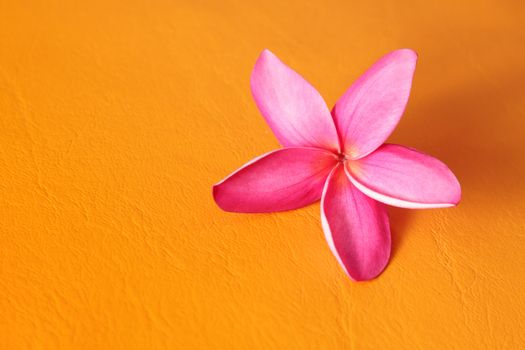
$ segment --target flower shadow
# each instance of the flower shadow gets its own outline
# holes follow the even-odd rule
[[[462,200],[457,208],[443,210],[474,210],[476,206],[471,202],[475,200],[478,206],[486,200],[489,206],[499,202],[508,204],[520,200],[525,193],[525,183],[516,180],[524,177],[525,161],[522,144],[525,137],[522,133],[523,125],[516,113],[521,114],[516,103],[525,96],[524,72],[514,71],[499,75],[497,82],[486,78],[460,84],[443,94],[434,97],[410,102],[401,124],[388,142],[398,143],[413,147],[440,159],[448,165],[459,179],[462,187]],[[392,257],[396,254],[403,243],[413,212],[406,209],[390,208],[390,213],[392,232]]]
[[[393,207],[389,207],[388,210],[390,222],[391,234],[392,245],[391,250],[391,257],[393,257],[397,254],[398,250],[402,244],[404,236],[404,233],[408,231],[410,220],[412,213],[408,210],[401,208]]]

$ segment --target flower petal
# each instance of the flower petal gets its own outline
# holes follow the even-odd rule
[[[417,54],[409,49],[400,49],[385,55],[363,74],[346,92],[335,105],[333,115],[344,152],[353,159],[361,158],[372,152],[386,140],[398,123],[404,111],[409,96],[417,58]]]
[[[437,159],[412,149],[398,145],[384,144],[373,153],[359,160],[347,162],[346,170],[351,182],[365,194],[377,200],[390,205],[407,208],[430,208],[447,207],[455,205],[459,202],[461,195],[460,183],[446,165]]]
[[[249,162],[213,187],[213,194],[216,202],[224,211],[241,212],[266,212],[281,211],[299,208],[319,200],[322,192],[323,185],[328,175],[337,162],[336,155],[328,151],[315,148],[284,148],[263,155]]]
[[[268,50],[264,50],[256,62],[251,78],[251,88],[254,99],[259,109],[277,138],[284,147],[316,147],[339,151],[339,143],[336,129],[328,107],[316,89],[297,73],[287,66]]]
[[[389,223],[386,207],[382,204],[364,195],[352,185],[346,176],[342,165],[338,165],[331,173],[325,185],[321,202],[321,212],[323,228],[325,236],[332,251],[343,268],[352,279],[357,281],[373,279],[381,273],[387,264],[390,256],[391,242]]]

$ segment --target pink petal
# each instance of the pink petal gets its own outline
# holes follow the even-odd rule
[[[401,49],[385,55],[370,68],[351,86],[335,105],[333,112],[335,122],[346,154],[353,159],[363,157],[372,152],[386,140],[398,123],[403,113],[408,100],[417,59],[417,55],[414,51],[407,49]]]
[[[364,195],[352,185],[346,176],[342,165],[338,165],[331,173],[325,185],[321,202],[321,213],[324,232],[330,248],[345,271],[354,280],[368,280],[374,278],[380,274],[387,264],[390,256],[391,239],[387,211],[384,205]]]
[[[364,193],[372,198],[390,205],[407,208],[433,208],[453,206],[459,202],[461,195],[460,184],[454,175],[445,164],[438,160],[415,150],[398,145],[385,144],[374,152],[362,159],[347,162],[347,173],[352,183]]]
[[[336,155],[328,151],[315,148],[284,148],[263,155],[249,162],[213,187],[213,194],[216,202],[224,211],[241,212],[264,212],[281,211],[299,208],[319,200],[325,180],[337,161]]]
[[[339,143],[337,133],[330,112],[323,99],[313,86],[297,73],[287,66],[268,50],[264,50],[256,62],[251,78],[251,88],[254,99],[259,109],[277,138],[284,147],[316,147],[339,151]]]

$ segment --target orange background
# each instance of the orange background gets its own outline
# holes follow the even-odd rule
[[[525,347],[525,215],[525,4],[519,1],[310,2],[296,1],[101,1],[4,1],[0,2],[0,349],[43,348],[292,349],[362,349],[395,348],[516,349]],[[462,182],[463,200],[458,208],[422,211],[392,209],[393,257],[385,272],[373,282],[357,284],[348,279],[331,254],[321,231],[318,204],[293,212],[259,215],[230,214],[220,211],[211,198],[211,186],[246,161],[279,146],[250,98],[249,76],[260,50],[269,48],[314,84],[331,106],[353,81],[384,52],[403,47],[414,48],[420,55],[410,102],[402,122],[389,140],[426,151],[447,163]]]

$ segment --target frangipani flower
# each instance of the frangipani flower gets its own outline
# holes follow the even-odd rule
[[[375,278],[382,272],[389,260],[391,248],[390,228],[385,204],[405,208],[436,208],[453,206],[459,202],[461,194],[460,186],[455,176],[441,161],[417,151],[403,146],[384,143],[400,120],[408,100],[418,54],[408,49],[401,49],[385,55],[362,75],[337,102],[331,113],[316,89],[268,50],[264,50],[256,62],[251,78],[251,88],[256,104],[283,148],[265,154],[249,162],[213,187],[214,200],[224,211],[239,212],[274,212],[300,208],[321,199],[321,220],[326,239],[332,252],[350,278],[357,281]]]

